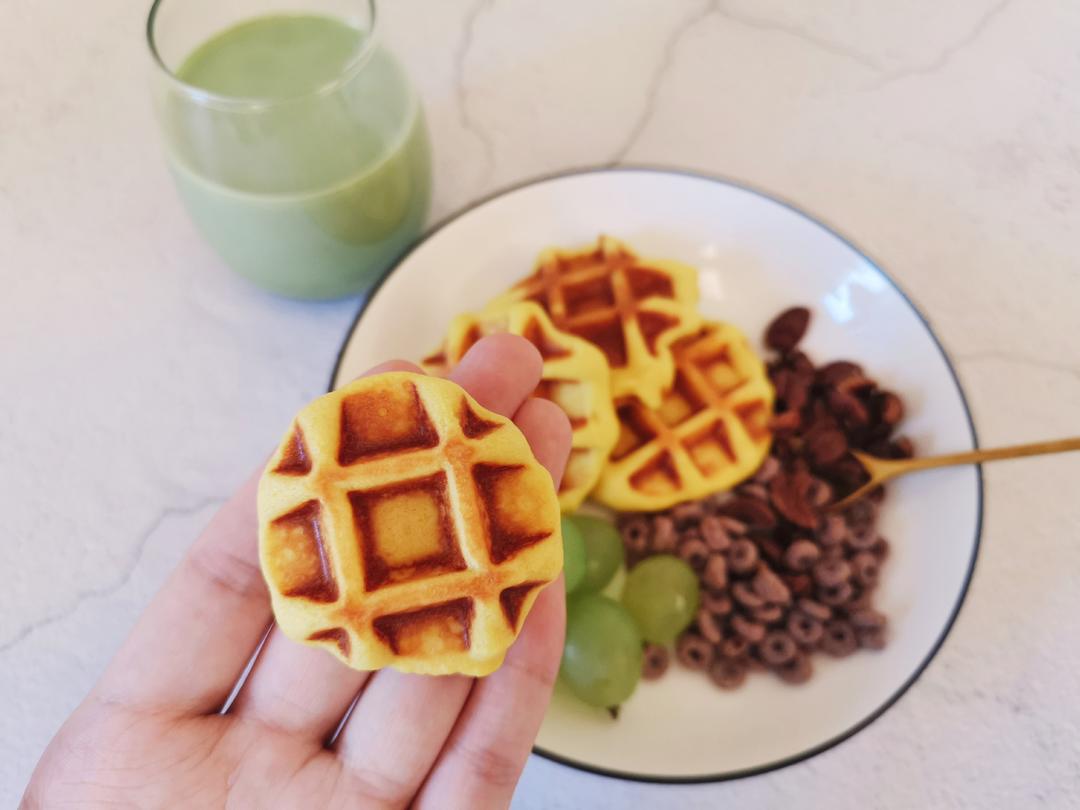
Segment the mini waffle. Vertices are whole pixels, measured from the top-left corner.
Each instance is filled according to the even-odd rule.
[[[694,331],[701,323],[696,308],[698,297],[695,269],[669,260],[643,260],[617,240],[601,236],[596,245],[577,251],[548,250],[541,254],[534,272],[490,305],[494,312],[516,301],[527,300],[541,304],[557,328],[590,341],[604,352],[611,369],[611,389],[615,399],[633,394],[652,407],[658,405],[662,391],[670,385],[675,370],[669,348],[675,340]]]
[[[472,314],[459,315],[451,324],[446,342],[440,351],[422,361],[424,368],[433,374],[444,374],[460,360],[472,345],[485,335],[495,332],[508,332],[525,337],[537,348],[543,360],[542,378],[534,395],[554,401],[567,413],[572,427],[572,447],[559,492],[559,501],[564,512],[571,512],[577,508],[596,484],[618,434],[618,426],[610,394],[610,371],[602,352],[586,340],[556,329],[540,306],[531,302],[519,302],[499,313],[487,316]]]
[[[615,401],[621,433],[593,497],[619,511],[654,511],[730,488],[754,472],[768,453],[771,437],[768,427],[774,395],[761,360],[754,354],[742,332],[727,324],[707,324],[696,334],[682,339],[673,346],[676,376],[657,409],[651,409],[634,396]]]
[[[559,509],[550,475],[535,459],[525,438],[511,421],[482,407],[452,382],[419,374],[396,372],[363,378],[304,407],[267,467],[259,485],[258,506],[261,563],[280,628],[293,639],[325,648],[355,669],[373,669],[388,665],[409,673],[486,675],[499,666],[540,590],[560,573],[562,561]]]

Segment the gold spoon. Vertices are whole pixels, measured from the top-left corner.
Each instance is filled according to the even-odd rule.
[[[872,490],[889,480],[909,473],[928,469],[1072,451],[1080,451],[1080,437],[1064,439],[934,456],[895,460],[876,457],[859,451],[851,450],[853,455],[870,476],[870,480],[844,498],[828,506],[829,511],[841,509],[860,499]]]

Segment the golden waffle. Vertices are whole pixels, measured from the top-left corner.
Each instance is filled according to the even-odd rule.
[[[543,360],[542,378],[534,395],[553,401],[567,413],[572,427],[572,447],[559,491],[559,501],[564,512],[573,512],[596,484],[618,435],[618,427],[610,393],[610,372],[603,354],[588,341],[556,329],[540,306],[531,302],[519,302],[497,314],[488,315],[468,314],[458,316],[451,324],[445,344],[440,351],[421,362],[430,373],[446,374],[480,338],[494,332],[508,332],[525,337],[537,348]]]
[[[768,452],[771,436],[768,427],[774,395],[763,364],[740,331],[728,324],[707,324],[696,334],[682,339],[672,347],[676,370],[673,385],[666,391],[659,407],[653,411],[634,396],[615,401],[621,433],[593,497],[608,506],[620,511],[655,511],[729,488],[754,473]]]
[[[697,310],[697,270],[677,262],[665,260],[643,260],[614,238],[601,237],[595,246],[575,251],[548,250],[541,254],[534,272],[490,304],[495,311],[515,301],[528,300],[542,305],[558,328],[594,343],[605,355],[611,369],[611,387],[615,399],[633,394],[652,407],[658,405],[661,393],[671,382],[675,371],[669,347],[675,340],[694,331],[701,324]]]
[[[540,590],[562,570],[562,551],[558,505],[550,475],[535,459],[525,438],[511,421],[482,407],[452,382],[419,374],[396,372],[363,378],[304,407],[267,467],[258,491],[260,558],[278,624],[290,638],[323,647],[356,669],[373,669],[388,665],[409,673],[486,675],[499,666]]]

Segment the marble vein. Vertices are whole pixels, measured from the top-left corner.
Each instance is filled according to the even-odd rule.
[[[477,22],[481,15],[492,7],[494,0],[479,0],[468,10],[462,25],[462,33],[453,59],[454,73],[454,84],[461,124],[479,143],[486,163],[485,174],[490,176],[495,164],[495,153],[494,144],[491,138],[471,114],[465,77],[465,68],[475,40]]]
[[[657,66],[651,74],[643,106],[620,147],[615,152],[608,165],[615,166],[621,163],[635,144],[654,115],[654,105],[663,84],[673,64],[675,55],[684,37],[698,24],[717,10],[717,0],[712,0],[697,11],[689,15],[674,28],[663,45]]]
[[[664,44],[656,67],[651,76],[641,112],[608,165],[613,166],[621,163],[636,143],[655,114],[655,102],[674,63],[678,50],[688,33],[708,17],[715,15],[734,23],[754,30],[784,34],[825,52],[851,61],[876,74],[883,74],[886,70],[871,56],[836,42],[819,37],[803,28],[752,16],[732,10],[718,0],[712,0],[682,20],[672,31]]]
[[[151,538],[169,519],[194,515],[210,506],[223,504],[226,498],[216,496],[203,498],[187,506],[165,508],[140,536],[128,560],[115,580],[106,585],[81,590],[76,592],[70,603],[58,610],[24,626],[12,637],[0,644],[0,655],[7,652],[41,629],[59,622],[71,615],[87,600],[105,598],[119,590],[129,582],[142,559]]]
[[[939,52],[937,56],[923,64],[888,72],[866,89],[873,90],[879,89],[887,85],[912,76],[932,74],[943,69],[962,51],[977,41],[993,22],[1000,15],[1012,4],[1013,0],[999,0],[983,12],[965,35]]]
[[[821,37],[802,27],[783,23],[779,21],[756,17],[730,9],[726,5],[717,3],[716,10],[718,15],[729,21],[750,28],[762,31],[784,34],[838,57],[847,59],[875,73],[885,73],[885,68],[873,56],[840,43]]]

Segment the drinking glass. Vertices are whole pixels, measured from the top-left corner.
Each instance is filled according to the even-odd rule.
[[[263,288],[284,296],[315,299],[339,297],[366,291],[421,232],[430,206],[430,149],[420,101],[402,66],[379,41],[375,0],[283,0],[155,0],[149,15],[146,33],[155,64],[153,85],[156,114],[165,138],[169,165],[183,202],[201,233],[231,268]]]

